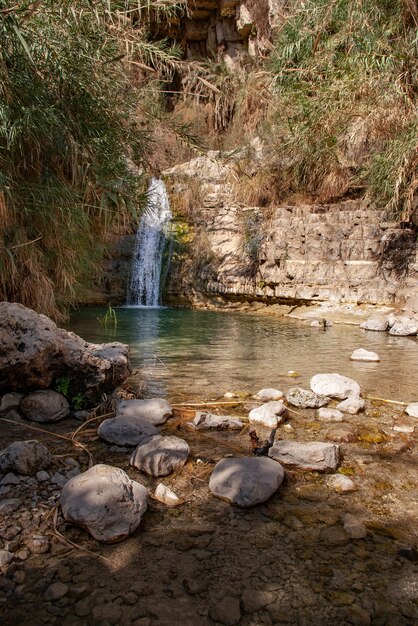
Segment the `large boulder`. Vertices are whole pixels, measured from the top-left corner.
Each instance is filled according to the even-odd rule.
[[[186,441],[174,436],[165,437],[161,436],[154,436],[147,443],[138,445],[131,457],[130,464],[134,467],[152,476],[166,476],[186,463],[190,450]]]
[[[159,434],[158,429],[152,424],[146,420],[132,417],[117,417],[104,420],[98,428],[98,435],[107,442],[113,444],[121,446],[136,446],[147,441],[152,437]]]
[[[172,416],[172,409],[169,403],[164,398],[154,398],[150,399],[143,399],[123,400],[118,403],[116,410],[117,417],[131,417],[144,419],[155,425],[160,425],[166,422],[168,418]]]
[[[275,443],[270,449],[268,454],[273,459],[285,465],[294,466],[308,470],[326,471],[335,470],[338,466],[340,458],[339,446],[331,443],[315,442],[298,442],[282,440]]]
[[[32,421],[43,423],[55,422],[66,417],[69,413],[69,404],[65,397],[58,393],[52,390],[38,390],[23,397],[20,403],[20,411],[25,418]]]
[[[12,471],[19,474],[31,476],[46,468],[51,464],[52,458],[47,448],[36,440],[27,440],[29,441],[14,442],[4,449],[0,451],[0,472],[4,473]]]
[[[225,458],[217,463],[210,477],[209,488],[213,495],[221,499],[242,507],[250,507],[265,501],[276,492],[284,478],[284,470],[280,464],[265,457],[251,457],[249,458]]]
[[[147,489],[139,483],[131,480],[122,469],[100,464],[92,467],[85,472],[69,480],[64,487],[61,494],[60,501],[64,519],[87,530],[97,541],[108,543],[112,543],[122,540],[134,531],[139,525],[142,517],[147,507]]]
[[[48,317],[39,314],[19,304],[4,302],[0,304],[0,392],[33,390],[50,388],[61,381],[68,383],[68,396],[74,396],[81,393],[88,402],[95,402],[101,399],[103,393],[108,393],[127,378],[131,371],[129,360],[129,348],[121,343],[95,344],[88,343],[73,333],[59,328]]]

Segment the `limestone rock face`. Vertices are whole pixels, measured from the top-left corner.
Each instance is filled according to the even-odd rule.
[[[343,400],[352,395],[359,396],[360,394],[360,387],[357,382],[349,378],[336,373],[330,374],[318,374],[312,377],[310,384],[312,391],[317,394],[320,394]]]
[[[166,476],[186,463],[190,450],[186,441],[174,436],[167,437],[159,436],[154,436],[146,443],[138,446],[131,456],[130,464],[141,471],[153,476]]]
[[[268,402],[259,407],[251,410],[249,414],[249,421],[252,423],[260,423],[271,428],[276,428],[278,424],[283,421],[286,411],[285,405],[280,401],[274,401],[272,402]]]
[[[4,449],[0,451],[0,472],[4,473],[11,471],[21,474],[31,476],[35,474],[39,471],[46,468],[51,464],[52,458],[47,448],[36,440],[27,440],[29,441],[15,442]]]
[[[151,398],[153,399],[135,400],[124,400],[118,403],[116,411],[118,417],[134,417],[146,420],[155,425],[160,425],[166,422],[168,418],[172,416],[172,410],[170,405],[164,398]]]
[[[24,417],[29,420],[41,423],[46,423],[59,421],[69,414],[69,406],[68,402],[64,396],[52,390],[39,390],[24,396],[20,402],[20,410]]]
[[[289,389],[286,395],[287,401],[294,406],[305,408],[319,408],[329,403],[330,398],[324,395],[318,395],[314,392],[297,387]]]
[[[308,442],[304,443],[291,441],[282,440],[275,443],[269,450],[269,456],[277,461],[286,465],[295,466],[304,469],[322,471],[335,470],[338,466],[340,458],[339,446],[331,443],[315,442]]]
[[[83,393],[87,400],[93,402],[100,400],[102,393],[111,391],[130,375],[129,348],[121,343],[89,344],[76,335],[58,327],[47,317],[36,313],[20,304],[1,302],[0,307],[0,369],[1,373],[0,391],[20,391],[50,388],[54,382],[68,377],[71,393]]]
[[[90,533],[96,540],[106,543],[113,543],[122,540],[134,531],[139,525],[142,517],[147,507],[147,489],[139,483],[131,480],[123,470],[101,464],[94,466],[85,472],[69,480],[64,487],[60,499],[61,506],[65,520],[82,527]]]
[[[136,446],[149,440],[150,438],[159,434],[158,429],[148,421],[143,419],[131,417],[117,417],[104,420],[98,428],[98,435],[107,442],[113,444],[123,446]]]
[[[276,492],[284,477],[284,470],[280,464],[265,457],[252,458],[225,458],[217,463],[210,477],[209,486],[210,491],[217,497],[242,507],[249,507],[265,501]]]

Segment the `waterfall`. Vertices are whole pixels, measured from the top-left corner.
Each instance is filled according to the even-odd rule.
[[[170,209],[168,196],[164,182],[160,179],[152,178],[150,184],[148,192],[148,202],[141,219],[137,233],[133,258],[130,282],[128,292],[127,304],[133,306],[155,307],[159,305],[161,270],[163,253],[166,240],[167,228],[172,216]]]

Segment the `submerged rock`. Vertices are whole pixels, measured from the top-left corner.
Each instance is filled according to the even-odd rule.
[[[61,379],[68,379],[70,392],[82,393],[88,402],[100,401],[102,394],[111,391],[128,377],[131,371],[129,361],[129,348],[121,343],[97,344],[87,343],[75,334],[59,328],[46,316],[40,315],[20,304],[3,302],[0,305],[0,369],[1,373],[0,391],[5,390],[23,391],[29,389],[47,389]]]
[[[47,448],[36,440],[27,440],[29,441],[16,442],[12,443],[6,448],[0,451],[0,472],[4,473],[11,471],[21,474],[31,476],[48,467],[52,461],[52,457]]]
[[[172,416],[172,409],[169,403],[164,398],[151,398],[153,399],[133,400],[124,400],[118,403],[116,410],[117,417],[141,418],[155,425],[160,425],[165,423],[168,418]]]
[[[190,450],[186,441],[174,436],[167,437],[159,436],[153,436],[147,443],[139,445],[133,453],[130,460],[131,465],[141,471],[153,476],[166,476],[186,463]]]
[[[360,328],[363,329],[378,332],[385,332],[389,327],[389,323],[387,317],[380,316],[376,316],[368,319],[360,325]]]
[[[20,410],[23,416],[29,420],[41,423],[45,423],[56,422],[68,416],[69,412],[69,406],[68,402],[64,396],[52,390],[39,390],[31,393],[23,397],[20,402]]]
[[[348,535],[352,539],[361,539],[367,537],[367,530],[364,524],[357,519],[354,515],[348,513],[343,516],[343,523],[344,529]]]
[[[254,397],[255,399],[260,400],[264,402],[273,401],[279,400],[285,396],[282,391],[272,388],[262,388]]]
[[[350,378],[341,375],[337,373],[330,374],[318,374],[312,377],[310,384],[312,391],[317,394],[339,399],[343,400],[353,395],[358,397],[360,394],[360,387],[357,382]]]
[[[270,428],[276,428],[278,424],[283,421],[286,413],[286,408],[282,401],[272,401],[264,404],[250,411],[249,416],[249,421],[252,423],[260,423]]]
[[[380,361],[378,354],[372,351],[368,351],[362,348],[355,350],[351,355],[350,360],[357,361],[374,362],[376,362]]]
[[[107,543],[112,543],[122,540],[134,531],[139,525],[142,517],[147,507],[147,489],[139,483],[131,480],[123,470],[101,464],[94,466],[78,476],[69,480],[63,489],[60,499],[64,519],[87,530],[96,540]]]
[[[393,426],[393,431],[408,434],[414,433],[415,429],[416,423],[415,419],[402,416],[397,418]]]
[[[158,429],[151,423],[144,419],[129,417],[116,417],[104,420],[98,427],[98,435],[108,443],[124,446],[136,446],[147,441],[152,437],[159,434]]]
[[[284,470],[280,464],[265,457],[253,457],[249,458],[225,458],[217,463],[210,477],[209,488],[213,495],[221,499],[242,507],[250,507],[265,501],[275,493],[282,482],[284,477]]]
[[[409,404],[406,408],[405,411],[407,414],[408,415],[415,418],[418,418],[418,402],[417,402]]]
[[[344,418],[343,413],[337,409],[329,408],[320,408],[317,412],[317,416],[319,421],[326,422],[342,422]]]
[[[340,455],[339,446],[331,443],[317,442],[298,442],[282,440],[275,443],[270,449],[268,454],[271,458],[284,464],[299,467],[303,469],[322,471],[335,470],[338,466],[340,459]]]
[[[322,395],[318,395],[312,391],[297,387],[289,389],[286,395],[286,400],[291,404],[298,407],[305,408],[318,408],[322,407],[330,402],[330,398],[326,396]]]

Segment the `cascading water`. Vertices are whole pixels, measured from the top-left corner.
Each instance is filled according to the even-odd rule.
[[[172,217],[170,209],[168,196],[164,182],[160,179],[152,178],[150,184],[148,192],[149,196],[147,205],[142,217],[137,233],[132,265],[131,276],[128,292],[127,304],[131,306],[154,307],[159,306],[161,270],[163,254],[168,226]]]

